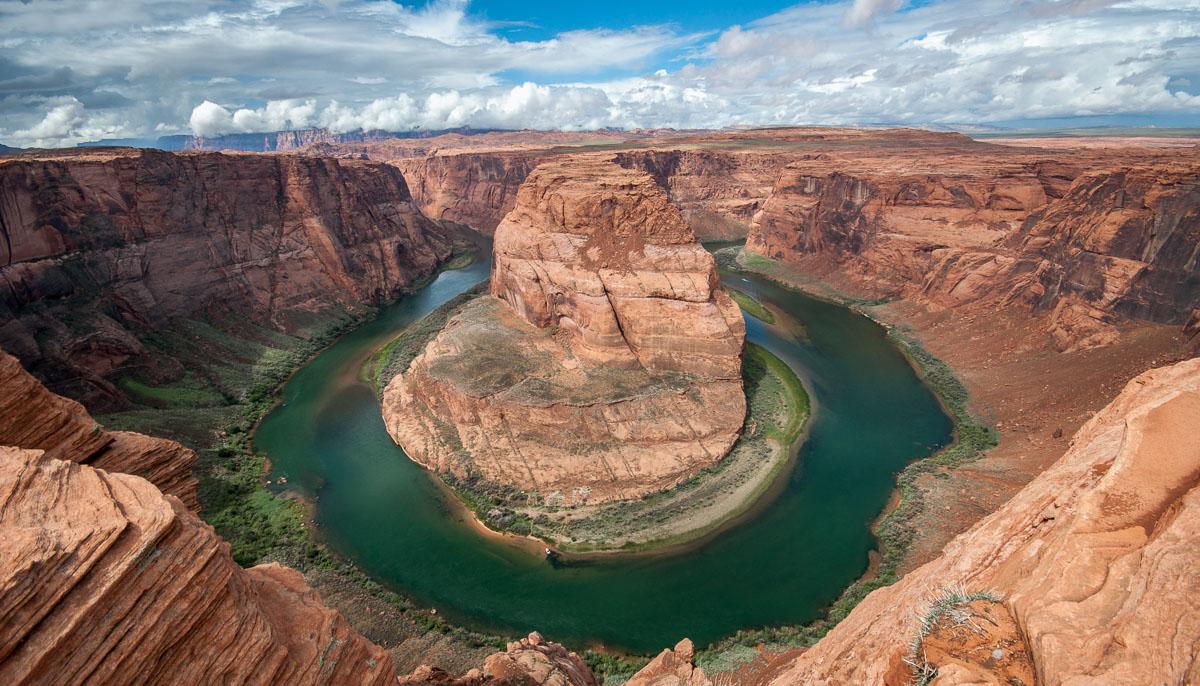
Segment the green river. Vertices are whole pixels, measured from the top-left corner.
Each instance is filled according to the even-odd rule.
[[[724,280],[776,310],[772,327],[747,316],[747,337],[785,360],[805,382],[816,409],[795,468],[779,478],[787,480],[773,500],[752,517],[704,543],[681,552],[555,565],[501,541],[483,538],[464,523],[430,475],[409,460],[387,435],[372,388],[356,378],[364,359],[403,328],[489,275],[490,263],[484,259],[465,269],[444,272],[429,286],[382,311],[379,317],[343,337],[297,372],[282,390],[282,403],[266,417],[254,437],[255,448],[271,458],[273,480],[286,475],[289,487],[314,500],[317,527],[323,540],[375,578],[439,612],[446,620],[479,630],[515,634],[535,630],[577,648],[596,643],[643,654],[657,651],[688,635],[701,647],[741,629],[811,621],[866,569],[874,542],[868,527],[886,505],[897,473],[911,460],[930,454],[951,439],[952,425],[934,397],[878,325],[844,307],[818,300],[751,276],[725,273]]]

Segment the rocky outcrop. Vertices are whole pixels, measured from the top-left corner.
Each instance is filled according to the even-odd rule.
[[[423,665],[411,674],[399,677],[399,683],[408,686],[545,686],[597,686],[598,682],[584,661],[575,653],[556,643],[546,641],[536,632],[532,632],[528,637],[509,643],[505,651],[491,655],[485,661],[482,669],[472,669],[462,676],[456,677],[442,670]]]
[[[645,174],[621,169],[600,158],[590,158],[543,164],[521,188],[517,205],[497,229],[491,290],[536,327],[557,326],[566,331],[574,354],[593,364],[690,373],[717,379],[738,379],[744,324],[738,307],[720,287],[713,259],[697,242],[675,208]]]
[[[50,458],[75,461],[108,471],[128,473],[144,477],[164,492],[178,498],[191,510],[198,510],[197,481],[191,472],[197,458],[195,453],[174,441],[128,432],[106,432],[79,403],[52,393],[22,368],[18,360],[0,350],[0,445],[41,450]]]
[[[109,150],[7,158],[0,165],[0,263],[0,344],[56,390],[99,406],[124,397],[110,380],[123,369],[141,367],[169,377],[179,365],[142,342],[147,334],[167,326],[174,318],[237,316],[281,331],[303,331],[322,313],[385,300],[436,269],[453,251],[444,229],[415,209],[401,173],[390,165],[305,157],[167,153],[150,150]]]
[[[603,159],[587,158],[543,164],[522,186],[516,206],[496,232],[492,294],[464,306],[412,364],[385,389],[383,403],[387,429],[412,459],[436,471],[529,491],[550,502],[598,502],[636,497],[672,486],[722,459],[736,439],[746,410],[739,365],[745,326],[739,309],[719,286],[712,257],[698,245],[676,211],[648,175],[620,168]]]
[[[691,640],[684,638],[672,649],[664,650],[645,667],[637,672],[630,680],[626,682],[626,686],[712,686],[712,682],[708,679],[703,670],[693,665],[694,647]]]
[[[335,611],[326,608],[298,572],[273,563],[243,570],[232,561],[228,545],[175,498],[165,496],[144,479],[45,457],[42,452],[3,447],[0,453],[0,681],[6,684],[123,684],[134,680],[147,683],[344,684],[383,684],[395,682],[391,656],[356,633]]]
[[[922,615],[940,589],[950,587],[995,593],[1016,621],[1033,660],[1037,683],[1048,686],[1083,683],[1194,683],[1200,680],[1200,509],[1200,445],[1192,439],[1200,418],[1200,358],[1144,373],[1130,382],[1116,399],[1081,428],[1065,455],[1006,504],[950,543],[939,558],[911,572],[895,585],[873,592],[815,646],[798,658],[773,684],[907,683],[912,674],[904,665]],[[979,666],[953,665],[932,682],[938,684],[981,683]]]

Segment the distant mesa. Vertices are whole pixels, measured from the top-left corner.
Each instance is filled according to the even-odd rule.
[[[740,360],[746,330],[739,308],[720,287],[713,260],[649,174],[616,166],[608,157],[582,156],[548,162],[535,169],[519,190],[516,205],[496,229],[491,291],[462,308],[405,371],[386,386],[383,403],[388,431],[414,460],[435,471],[525,490],[550,501],[595,502],[633,498],[670,487],[719,462],[736,441],[745,413]]]

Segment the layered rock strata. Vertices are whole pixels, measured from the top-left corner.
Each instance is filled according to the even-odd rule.
[[[1084,425],[1063,457],[1003,506],[950,543],[939,558],[911,572],[895,585],[873,592],[815,646],[801,655],[772,684],[832,684],[861,683],[906,684],[913,674],[903,663],[928,604],[946,587],[991,592],[1000,598],[1015,620],[1031,656],[1037,683],[1045,685],[1096,683],[1197,683],[1200,679],[1200,446],[1193,438],[1200,421],[1200,358],[1144,373],[1130,382],[1113,402]],[[933,684],[988,683],[987,659],[968,665],[957,659]]]
[[[819,272],[834,270],[879,295],[899,295],[937,307],[1016,306],[1049,319],[1048,329],[1058,350],[1082,349],[1113,342],[1120,322],[1133,319],[1184,325],[1200,295],[1200,265],[1194,253],[1200,238],[1200,188],[1195,181],[1200,159],[1186,153],[1172,158],[1132,160],[1117,156],[1112,161],[1068,154],[1053,162],[1025,151],[939,154],[936,165],[905,152],[870,160],[821,156],[791,164],[783,171],[747,239],[748,250]],[[1108,168],[1090,172],[1095,164]]]
[[[78,402],[53,394],[23,369],[18,360],[0,349],[0,445],[41,450],[50,458],[75,461],[108,471],[129,473],[143,477],[164,492],[178,498],[191,510],[198,510],[197,481],[191,472],[197,458],[193,451],[173,441],[130,432],[106,432]]]
[[[7,684],[239,683],[244,684],[394,684],[394,667],[391,656],[356,633],[337,612],[326,608],[298,572],[272,563],[244,570],[233,562],[227,545],[177,499],[164,495],[142,478],[46,457],[41,451],[0,447],[0,682]]]
[[[167,354],[143,344],[146,335],[181,317],[244,318],[279,331],[304,331],[322,312],[382,301],[435,270],[453,251],[444,229],[419,213],[398,170],[385,164],[277,155],[174,154],[155,151],[113,149],[7,157],[0,164],[0,344],[56,390],[97,405],[124,397],[110,380],[124,369],[140,368],[160,377],[179,373]]]
[[[600,159],[588,158],[544,164],[521,186],[516,207],[497,228],[491,295],[466,305],[384,393],[384,414],[389,432],[414,460],[436,471],[526,490],[553,501],[594,502],[635,497],[671,486],[720,460],[735,442],[746,410],[739,369],[745,330],[740,311],[719,285],[713,261],[651,178]]]

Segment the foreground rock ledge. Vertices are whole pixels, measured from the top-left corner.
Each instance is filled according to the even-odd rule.
[[[338,613],[326,607],[297,571],[272,563],[244,570],[233,563],[228,545],[175,498],[164,495],[145,479],[45,457],[42,451],[0,447],[0,683],[12,684],[229,683],[258,684],[393,684],[395,667],[389,654],[357,634]]]
[[[520,188],[515,209],[497,227],[491,293],[464,307],[403,373],[384,390],[383,409],[388,431],[414,460],[435,471],[532,492],[549,502],[578,503],[633,498],[670,487],[719,462],[736,440],[746,412],[740,370],[745,328],[739,308],[720,287],[714,263],[651,177],[593,156],[547,163],[535,170]]]

